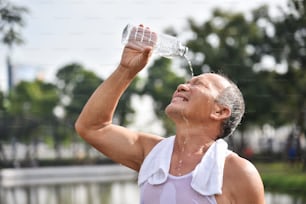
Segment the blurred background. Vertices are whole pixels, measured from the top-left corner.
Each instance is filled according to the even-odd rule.
[[[189,1],[175,0],[125,0],[64,0],[60,1],[48,0],[0,0],[0,204],[39,204],[43,203],[70,204],[90,204],[99,203],[126,204],[139,202],[139,194],[136,182],[137,175],[124,167],[114,164],[80,139],[74,129],[74,123],[84,104],[95,89],[116,67],[119,62],[123,46],[121,42],[121,33],[126,24],[131,23],[136,25],[141,23],[159,33],[165,33],[178,37],[189,49],[188,58],[191,62],[195,75],[207,72],[221,72],[237,83],[244,96],[246,104],[246,113],[237,131],[227,139],[231,149],[254,163],[262,176],[266,190],[266,204],[306,204],[306,57],[306,0],[255,0],[251,1],[233,0],[193,0]],[[139,130],[166,136],[174,135],[174,125],[165,117],[164,110],[177,86],[191,77],[187,60],[179,57],[170,59],[154,56],[147,69],[143,70],[133,82],[120,101],[115,116],[115,123]]]

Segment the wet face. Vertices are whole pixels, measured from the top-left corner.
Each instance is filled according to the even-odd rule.
[[[203,74],[198,76],[193,77],[191,80],[184,84],[180,84],[177,89],[174,93],[170,104],[166,107],[166,112],[169,117],[175,120],[175,119],[184,117],[184,118],[189,120],[202,122],[210,119],[213,112],[218,111],[218,107],[215,101],[217,97],[224,89],[230,85],[230,84],[226,79],[219,75],[215,74]]]

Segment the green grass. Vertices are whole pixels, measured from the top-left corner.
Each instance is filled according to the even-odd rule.
[[[265,188],[266,189],[270,191],[284,192],[297,193],[301,193],[305,194],[306,192],[306,172],[302,172],[302,166],[300,165],[293,165],[286,163],[256,163],[255,165],[259,171],[260,174],[262,178]]]

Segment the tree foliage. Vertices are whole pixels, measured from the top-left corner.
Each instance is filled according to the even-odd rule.
[[[246,114],[240,127],[245,129],[249,125],[263,125],[267,123],[276,127],[286,124],[294,124],[305,132],[306,102],[306,69],[306,29],[305,0],[298,1],[290,0],[288,9],[280,10],[280,16],[272,18],[269,14],[269,8],[265,6],[256,9],[246,16],[240,13],[232,13],[216,9],[209,20],[199,23],[192,19],[188,19],[189,31],[193,35],[187,42],[195,75],[207,72],[215,72],[224,74],[234,81],[242,91],[246,101]],[[36,80],[32,82],[22,82],[13,88],[8,95],[0,92],[0,141],[9,142],[14,138],[25,143],[31,143],[42,135],[52,141],[56,150],[65,142],[70,142],[76,140],[73,124],[85,103],[96,88],[103,80],[80,64],[75,63],[60,67],[56,75],[56,84],[51,84]],[[159,58],[149,67],[147,78],[137,77],[124,94],[119,102],[115,115],[115,122],[125,126],[132,122],[132,116],[134,112],[131,102],[134,95],[143,94],[151,96],[154,101],[154,111],[158,119],[162,121],[167,136],[175,133],[174,126],[165,115],[164,111],[178,85],[187,79],[183,76],[177,74],[174,61],[166,58]],[[25,8],[13,6],[5,1],[0,1],[0,35],[3,42],[10,47],[19,42],[19,30],[24,24],[23,15],[27,12]],[[179,33],[171,29],[171,34]],[[0,153],[4,150],[0,147]]]
[[[280,80],[276,87],[277,92],[282,96],[281,100],[278,100],[280,112],[279,113],[279,117],[283,123],[286,122],[294,122],[301,131],[305,132],[306,128],[306,98],[305,100],[306,92],[306,25],[306,0],[299,1],[291,0],[287,2],[289,6],[287,10],[282,11],[282,18],[278,19],[268,19],[273,28],[273,34],[271,35],[266,34],[266,50],[263,50],[263,54],[268,54],[272,55],[277,63],[282,63],[286,68],[285,72],[277,75]]]
[[[23,41],[20,31],[20,27],[21,29],[25,24],[24,18],[24,14],[28,13],[28,9],[25,7],[13,5],[13,4],[5,0],[0,0],[0,31],[1,41],[10,48],[15,44],[21,44]]]
[[[141,91],[141,86],[140,88],[139,83],[141,83],[141,81],[140,77],[136,76],[134,80],[123,94],[119,101],[116,111],[115,110],[114,120],[117,124],[122,126],[126,126],[134,122],[133,117],[133,116],[135,112],[134,108],[132,106],[132,100],[133,96],[138,95],[139,95]]]
[[[70,125],[72,127],[79,113],[81,112],[82,108],[92,93],[95,89],[102,81],[96,74],[91,71],[86,70],[86,68],[80,64],[74,63],[73,64],[69,64],[59,69],[56,75],[57,77],[57,82],[56,82],[61,98],[58,105],[62,107],[65,112],[63,116],[64,120],[66,120]]]
[[[8,142],[12,142],[13,146],[13,156],[14,158],[17,152],[16,146],[16,142],[21,142],[27,145],[26,159],[34,160],[36,152],[31,150],[31,146],[37,147],[38,142],[46,140],[46,137],[49,135],[46,128],[50,121],[54,120],[53,113],[53,109],[58,101],[58,97],[56,87],[52,84],[36,80],[37,81],[29,82],[23,81],[12,89],[7,99],[8,103],[6,107],[4,120],[7,120],[5,128],[3,126],[4,133],[1,139],[5,140]]]

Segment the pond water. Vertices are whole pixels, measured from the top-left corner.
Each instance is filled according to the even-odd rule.
[[[0,203],[3,204],[135,204],[139,203],[138,193],[139,194],[137,186],[134,182],[130,181],[115,181],[117,182],[105,183],[91,183],[69,184],[47,185],[15,186],[17,187],[3,188],[1,190],[1,198]]]
[[[0,182],[0,204],[135,204],[139,203],[139,190],[136,181],[135,176],[118,177],[113,177],[111,181],[106,179],[102,179],[99,177],[95,178],[78,180],[74,178],[73,180],[63,180],[49,177],[50,182],[32,182],[23,182],[7,183],[7,186],[2,180],[2,186]],[[292,195],[281,193],[266,192],[265,196],[266,204],[306,204],[306,197],[301,195]],[[115,168],[111,167],[108,171],[103,172],[105,173],[110,172]],[[122,171],[123,175],[126,175],[131,172]],[[119,172],[122,170],[118,169],[115,171]],[[95,173],[91,169],[91,174]],[[25,179],[25,181],[31,181],[26,179]]]

